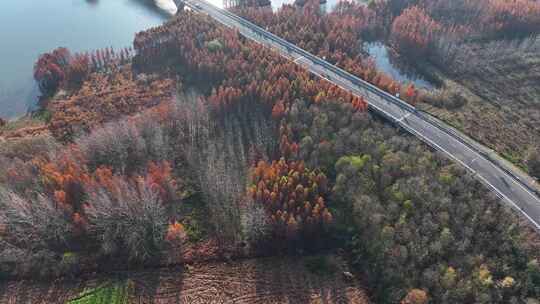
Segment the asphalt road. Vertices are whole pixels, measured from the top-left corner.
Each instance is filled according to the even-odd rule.
[[[414,135],[435,149],[440,151],[472,172],[483,183],[530,221],[535,228],[540,232],[540,198],[524,184],[516,179],[512,174],[497,165],[462,139],[446,129],[444,125],[435,124],[430,121],[428,114],[419,111],[395,97],[376,88],[370,84],[311,54],[251,23],[223,9],[217,7],[203,0],[187,0],[186,4],[193,9],[207,14],[226,26],[234,28],[246,37],[276,50],[283,56],[304,67],[311,72],[358,96],[363,96],[369,104],[370,108]]]

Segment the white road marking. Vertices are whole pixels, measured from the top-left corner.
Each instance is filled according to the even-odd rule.
[[[297,63],[298,63],[298,61],[306,57],[300,56],[297,58],[292,62]]]
[[[408,113],[395,121],[400,122],[405,119],[406,121],[406,118],[412,114],[411,112]]]

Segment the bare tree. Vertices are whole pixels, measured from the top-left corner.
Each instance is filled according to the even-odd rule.
[[[0,230],[5,230],[5,240],[27,248],[36,248],[40,247],[55,248],[61,251],[67,247],[70,239],[73,235],[74,230],[69,217],[52,201],[48,198],[40,194],[36,195],[35,199],[30,200],[22,197],[12,191],[0,187]]]
[[[217,236],[223,241],[237,241],[241,231],[241,215],[243,211],[239,203],[243,199],[247,184],[247,174],[250,160],[249,153],[250,148],[254,148],[262,154],[269,154],[276,146],[275,134],[276,130],[275,124],[261,112],[256,111],[248,111],[240,106],[237,110],[218,116],[210,110],[202,99],[187,96],[176,101],[170,124],[169,132],[177,135],[175,145],[183,155],[196,173],[200,189],[207,203],[212,223]]]
[[[100,241],[103,252],[108,255],[115,255],[126,249],[130,261],[145,261],[157,255],[162,248],[167,224],[165,209],[159,198],[159,194],[153,190],[148,182],[140,181],[135,185],[124,178],[116,176],[112,187],[113,191],[105,188],[96,188],[86,189],[89,196],[89,206],[85,209],[88,219],[88,231]]]
[[[241,214],[241,221],[242,235],[246,241],[252,244],[256,244],[259,242],[264,240],[269,237],[272,231],[272,227],[268,216],[264,208],[261,204],[257,204],[251,200],[250,200],[245,203],[245,205]]]
[[[100,166],[110,166],[118,172],[127,173],[131,173],[141,166],[145,166],[149,160],[156,160],[165,158],[166,154],[165,142],[161,128],[156,122],[147,122],[144,115],[143,118],[144,124],[137,125],[129,120],[122,120],[118,122],[110,123],[102,128],[98,128],[88,135],[78,139],[76,143],[87,159],[89,168],[94,169]]]

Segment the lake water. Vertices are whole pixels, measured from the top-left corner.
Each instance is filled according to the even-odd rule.
[[[401,82],[406,83],[412,82],[416,87],[421,88],[430,89],[434,88],[434,85],[417,74],[414,71],[403,66],[398,66],[398,64],[392,61],[388,50],[384,44],[380,42],[375,42],[371,43],[366,43],[364,46],[365,49],[374,60],[377,68],[382,71],[389,75],[394,79]]]
[[[134,33],[150,27],[158,25],[168,18],[168,14],[156,7],[151,0],[0,0],[0,71],[0,117],[14,117],[24,114],[30,106],[34,104],[38,92],[32,77],[33,65],[39,55],[60,46],[64,46],[75,52],[107,47],[111,46],[115,48],[131,46],[134,37]]]
[[[131,46],[136,32],[161,24],[171,16],[165,11],[172,0],[0,0],[0,67],[0,118],[11,118],[23,115],[35,105],[39,91],[32,77],[33,64],[41,53],[50,51],[60,46],[66,47],[73,52],[89,51],[106,47],[120,48]],[[284,4],[292,4],[295,0],[272,0],[272,8],[277,9]],[[326,11],[330,11],[339,0],[327,0]],[[219,7],[223,7],[223,0],[207,0]],[[156,3],[160,5],[163,9],[159,9]]]

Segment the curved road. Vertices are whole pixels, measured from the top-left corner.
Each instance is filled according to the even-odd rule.
[[[356,95],[364,97],[372,109],[417,137],[435,149],[441,151],[473,173],[476,177],[530,221],[537,231],[540,231],[540,199],[525,182],[521,181],[507,169],[490,160],[487,156],[465,140],[462,134],[457,133],[441,123],[435,123],[433,118],[428,114],[417,111],[414,107],[347,72],[309,53],[242,18],[202,0],[188,0],[184,3],[194,10],[205,13],[226,26],[237,29],[242,35],[259,43],[277,50],[281,55],[304,67],[313,73]]]

